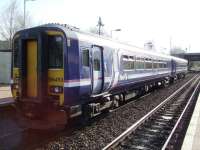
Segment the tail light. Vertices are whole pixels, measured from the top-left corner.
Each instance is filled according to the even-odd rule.
[[[51,86],[50,88],[50,92],[53,93],[54,93],[58,94],[63,93],[63,87],[61,86]]]
[[[16,78],[11,80],[12,87],[13,89],[17,89],[18,91],[19,87],[19,78]]]

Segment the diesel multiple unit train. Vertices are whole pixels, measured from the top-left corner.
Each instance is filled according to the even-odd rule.
[[[148,51],[107,38],[88,34],[76,31],[68,26],[55,24],[49,24],[23,30],[16,33],[13,39],[13,58],[12,81],[12,93],[16,103],[16,107],[20,115],[28,121],[31,126],[47,126],[54,127],[66,124],[69,118],[80,116],[92,117],[98,115],[103,111],[118,106],[128,100],[144,92],[147,92],[155,86],[162,86],[179,78],[184,77],[187,71],[187,61],[182,59]]]

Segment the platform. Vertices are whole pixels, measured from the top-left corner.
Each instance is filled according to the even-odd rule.
[[[13,104],[14,102],[13,98],[12,97],[11,90],[9,85],[0,85],[0,107],[1,107]]]
[[[183,144],[181,149],[184,150],[199,150],[200,148],[200,94],[199,94],[197,102],[191,119],[190,122],[189,126],[186,133]]]

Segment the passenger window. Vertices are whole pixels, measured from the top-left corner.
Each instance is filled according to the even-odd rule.
[[[145,64],[145,68],[148,69],[152,69],[152,62],[146,62]]]
[[[89,67],[89,49],[83,49],[82,52],[82,62],[83,66]]]
[[[157,62],[154,62],[153,64],[153,68],[158,68],[157,65],[158,65]]]
[[[125,55],[123,55],[122,63],[123,65],[123,69],[126,70],[134,70],[134,57],[133,56],[129,56],[129,57]]]
[[[130,65],[129,65],[128,61],[124,61],[123,64],[123,68],[126,70],[130,69]]]
[[[130,64],[130,68],[133,69],[134,69],[134,61],[131,61]]]
[[[135,67],[136,69],[140,69],[140,58],[138,57],[136,58]]]
[[[140,69],[144,69],[144,60],[145,59],[141,58],[139,63],[139,67]]]
[[[160,61],[159,65],[159,68],[162,68],[162,63]]]
[[[124,55],[123,54],[122,59],[123,69],[128,70],[129,69],[128,56]]]

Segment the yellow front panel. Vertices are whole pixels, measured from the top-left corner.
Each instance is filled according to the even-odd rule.
[[[50,35],[59,35],[63,36],[63,33],[59,31],[47,31],[47,34]]]
[[[62,69],[49,69],[48,72],[48,88],[49,90],[51,86],[59,86],[63,87],[64,85],[64,78],[63,80],[64,76],[64,70]],[[51,95],[59,95],[60,99],[59,100],[59,104],[62,105],[64,104],[64,93],[57,94],[53,93],[52,93],[49,91],[47,92]]]
[[[27,41],[27,96],[30,97],[37,97],[37,41],[33,40],[29,41]]]

